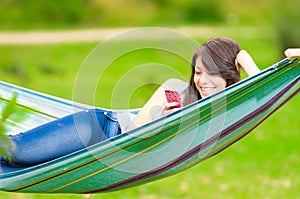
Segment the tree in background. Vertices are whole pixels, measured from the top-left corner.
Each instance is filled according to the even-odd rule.
[[[285,1],[277,0],[276,8],[275,13],[275,23],[277,28],[279,41],[279,48],[280,52],[282,52],[288,48],[298,47],[299,49],[300,45],[300,28],[299,24],[300,16],[299,6],[300,4],[300,0],[293,0]]]

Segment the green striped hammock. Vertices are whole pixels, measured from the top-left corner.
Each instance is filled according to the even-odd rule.
[[[0,190],[16,192],[53,193],[93,193],[114,191],[135,186],[175,174],[215,155],[239,140],[246,135],[299,92],[300,60],[296,58],[287,58],[256,75],[246,79],[212,96],[189,105],[163,118],[152,122],[130,132],[122,134],[105,141],[73,153],[38,165],[8,173],[0,173]],[[12,95],[12,91],[19,93],[18,105],[22,109],[28,109],[29,117],[21,123],[11,121],[11,131],[19,130],[25,131],[39,125],[78,111],[90,108],[86,106],[5,83],[0,81],[1,100],[3,105]]]

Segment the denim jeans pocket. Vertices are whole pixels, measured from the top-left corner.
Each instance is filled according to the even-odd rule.
[[[117,120],[116,114],[115,112],[99,109],[93,109],[89,111],[94,122],[94,126],[98,128],[94,128],[96,132],[94,133],[97,134],[102,134],[97,137],[101,136],[98,139],[98,141],[102,141],[109,138],[113,137],[119,134],[120,132],[120,128],[119,124]]]
[[[117,135],[121,132],[120,130],[120,126],[118,122],[116,113],[111,111],[105,111],[104,114],[106,118],[106,123],[105,121],[104,129],[103,129],[107,138],[109,138],[113,137]]]

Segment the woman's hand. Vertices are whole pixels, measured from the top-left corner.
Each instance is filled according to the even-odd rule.
[[[250,76],[254,75],[260,72],[260,70],[257,66],[249,53],[245,50],[241,50],[237,55],[236,57],[235,64],[236,65],[238,70],[240,70],[240,68],[244,69],[247,75]]]
[[[163,109],[162,114],[162,116],[164,116],[173,112],[174,111],[180,109],[178,108],[174,108],[180,104],[177,102],[170,102],[172,103],[167,103]]]

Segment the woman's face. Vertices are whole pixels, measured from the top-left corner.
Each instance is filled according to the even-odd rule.
[[[221,77],[217,75],[210,74],[210,73],[204,66],[202,62],[201,57],[198,57],[196,61],[195,72],[194,77],[194,81],[195,85],[201,96],[203,98],[207,97],[222,90],[226,87],[226,81]]]

